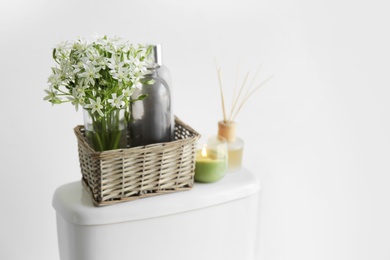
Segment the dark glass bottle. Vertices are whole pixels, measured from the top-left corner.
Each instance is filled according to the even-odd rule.
[[[173,131],[174,127],[173,122],[173,116],[171,102],[171,92],[169,87],[165,80],[159,75],[159,69],[161,65],[161,59],[159,46],[155,46],[154,51],[155,55],[155,64],[150,69],[150,74],[145,77],[145,81],[153,80],[154,84],[144,84],[141,90],[136,90],[133,94],[134,98],[140,95],[148,95],[145,99],[131,103],[131,119],[129,124],[130,142],[131,147],[151,144],[155,143],[168,142],[173,140]]]

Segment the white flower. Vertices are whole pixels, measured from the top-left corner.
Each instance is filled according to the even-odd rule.
[[[147,64],[145,61],[141,61],[139,57],[137,56],[135,57],[131,57],[129,58],[130,64],[130,70],[131,70],[133,75],[137,77],[144,75],[149,73],[147,69]]]
[[[84,69],[84,62],[82,62],[81,60],[77,62],[78,63],[72,65],[73,69],[74,67],[73,73],[76,74],[77,74]]]
[[[115,70],[119,68],[119,66],[123,66],[124,64],[124,62],[121,62],[121,60],[119,56],[115,55],[114,55],[110,58],[106,58],[105,63],[106,61],[107,68],[108,66],[111,70]]]
[[[97,96],[96,103],[93,99],[89,98],[90,104],[85,105],[85,108],[90,109],[92,109],[91,113],[94,114],[92,113],[99,112],[97,113],[101,116],[104,116],[104,113],[100,110],[103,109],[103,105],[101,105],[101,98]]]
[[[104,46],[105,51],[106,51],[112,54],[113,55],[115,55],[118,51],[119,48],[115,42],[109,42],[108,44]]]
[[[73,96],[71,96],[67,97],[75,107],[76,111],[78,111],[79,105],[84,106],[85,106],[84,97],[85,94],[78,94],[76,88],[74,88],[72,92]]]
[[[135,89],[133,88],[127,87],[127,88],[122,90],[122,93],[124,97],[130,97],[133,93]]]
[[[49,76],[48,81],[51,85],[51,87],[61,86],[60,85],[62,84],[61,75],[59,73],[55,72]],[[55,71],[54,69],[53,67],[53,71]]]
[[[92,65],[94,64],[88,63],[90,64],[84,64],[84,68],[85,72],[79,74],[79,77],[83,78],[83,83],[86,85],[91,84],[93,87],[95,84],[95,79],[100,78],[101,76],[98,72],[100,71],[100,67],[96,67]]]
[[[64,78],[71,77],[73,76],[73,72],[72,67],[69,61],[67,60],[61,60],[60,65],[61,71],[60,69],[61,77]]]
[[[96,44],[103,45],[103,46],[108,44],[109,41],[108,40],[106,36],[105,35],[101,35],[97,33],[94,33],[92,36],[95,40],[96,38],[95,42]]]
[[[115,70],[110,70],[110,74],[111,74],[113,78],[118,80],[118,82],[125,82],[130,81],[129,74],[129,69],[125,67],[123,67],[123,63],[120,63],[117,69]]]
[[[74,52],[75,55],[79,57],[84,56],[85,52],[87,51],[90,46],[90,44],[86,41],[82,40],[84,39],[79,39],[73,44],[72,48]]]
[[[114,93],[112,95],[112,99],[108,99],[108,101],[111,105],[113,107],[119,108],[117,109],[124,108],[122,107],[126,104],[125,103],[122,99],[125,97],[122,95],[118,97],[115,96],[118,94]]]
[[[56,46],[53,53],[53,58],[58,65],[52,69],[52,73],[48,79],[49,89],[45,90],[46,94],[44,99],[54,104],[64,103],[70,101],[77,109],[80,105],[103,117],[107,110],[127,108],[130,103],[130,98],[136,88],[141,89],[143,84],[141,82],[148,73],[147,66],[148,62],[151,58],[151,46],[139,45],[134,45],[119,37],[111,38],[104,36],[97,36],[93,43],[81,39],[71,42],[64,42]]]
[[[67,59],[70,53],[71,44],[68,42],[62,42],[55,47],[55,51],[54,53],[55,57],[59,60]]]
[[[86,95],[85,92],[85,91],[88,87],[88,85],[83,85],[85,86],[79,85],[77,85],[72,91],[72,95],[77,98],[78,97],[84,97]]]
[[[55,104],[60,104],[61,102],[61,101],[57,96],[57,91],[53,89],[45,89],[44,91],[46,92],[47,96],[43,98],[45,99],[43,100],[46,100],[50,102],[54,105]]]
[[[92,63],[95,67],[104,67],[106,64],[106,62],[104,58],[97,49],[91,49],[86,52],[86,53],[88,61]]]
[[[142,84],[139,79],[135,79],[137,80],[133,81],[133,85],[135,88],[142,89]]]
[[[122,51],[126,53],[130,51],[131,47],[131,44],[126,41],[127,42],[123,42],[122,48],[121,46]]]

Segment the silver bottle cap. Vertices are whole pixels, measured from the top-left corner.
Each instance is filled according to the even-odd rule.
[[[153,46],[153,56],[155,64],[159,66],[160,68],[162,65],[162,57],[161,44],[158,44]]]

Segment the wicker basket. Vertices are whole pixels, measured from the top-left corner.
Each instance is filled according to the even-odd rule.
[[[200,136],[197,132],[175,117],[175,141],[131,148],[97,152],[92,149],[85,138],[83,126],[76,126],[74,129],[78,142],[79,158],[83,183],[91,192],[94,205],[99,206],[109,205],[141,198],[180,191],[191,189],[194,182],[194,175],[196,142]]]

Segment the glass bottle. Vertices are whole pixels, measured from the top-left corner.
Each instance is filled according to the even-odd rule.
[[[222,121],[218,122],[218,135],[221,136],[227,140],[228,144],[228,171],[235,171],[240,169],[242,165],[243,150],[244,144],[243,140],[240,138],[236,137],[236,123],[234,122],[229,122]]]
[[[102,151],[109,150],[127,148],[127,119],[125,115],[125,109],[114,109],[109,112],[105,111],[103,117],[96,112],[93,113],[90,109],[83,109],[84,120],[85,134],[88,142],[92,148],[96,151]]]
[[[154,64],[148,69],[151,73],[145,76],[145,81],[154,80],[153,84],[147,84],[143,85],[142,89],[134,91],[133,95],[135,98],[141,95],[148,95],[145,99],[131,103],[130,111],[131,119],[129,124],[130,144],[131,147],[137,146],[141,146],[155,143],[168,142],[173,140],[173,133],[174,129],[172,108],[171,103],[171,92],[167,83],[159,74],[159,69],[161,66],[161,52],[159,46],[154,46],[153,50],[154,54]]]

